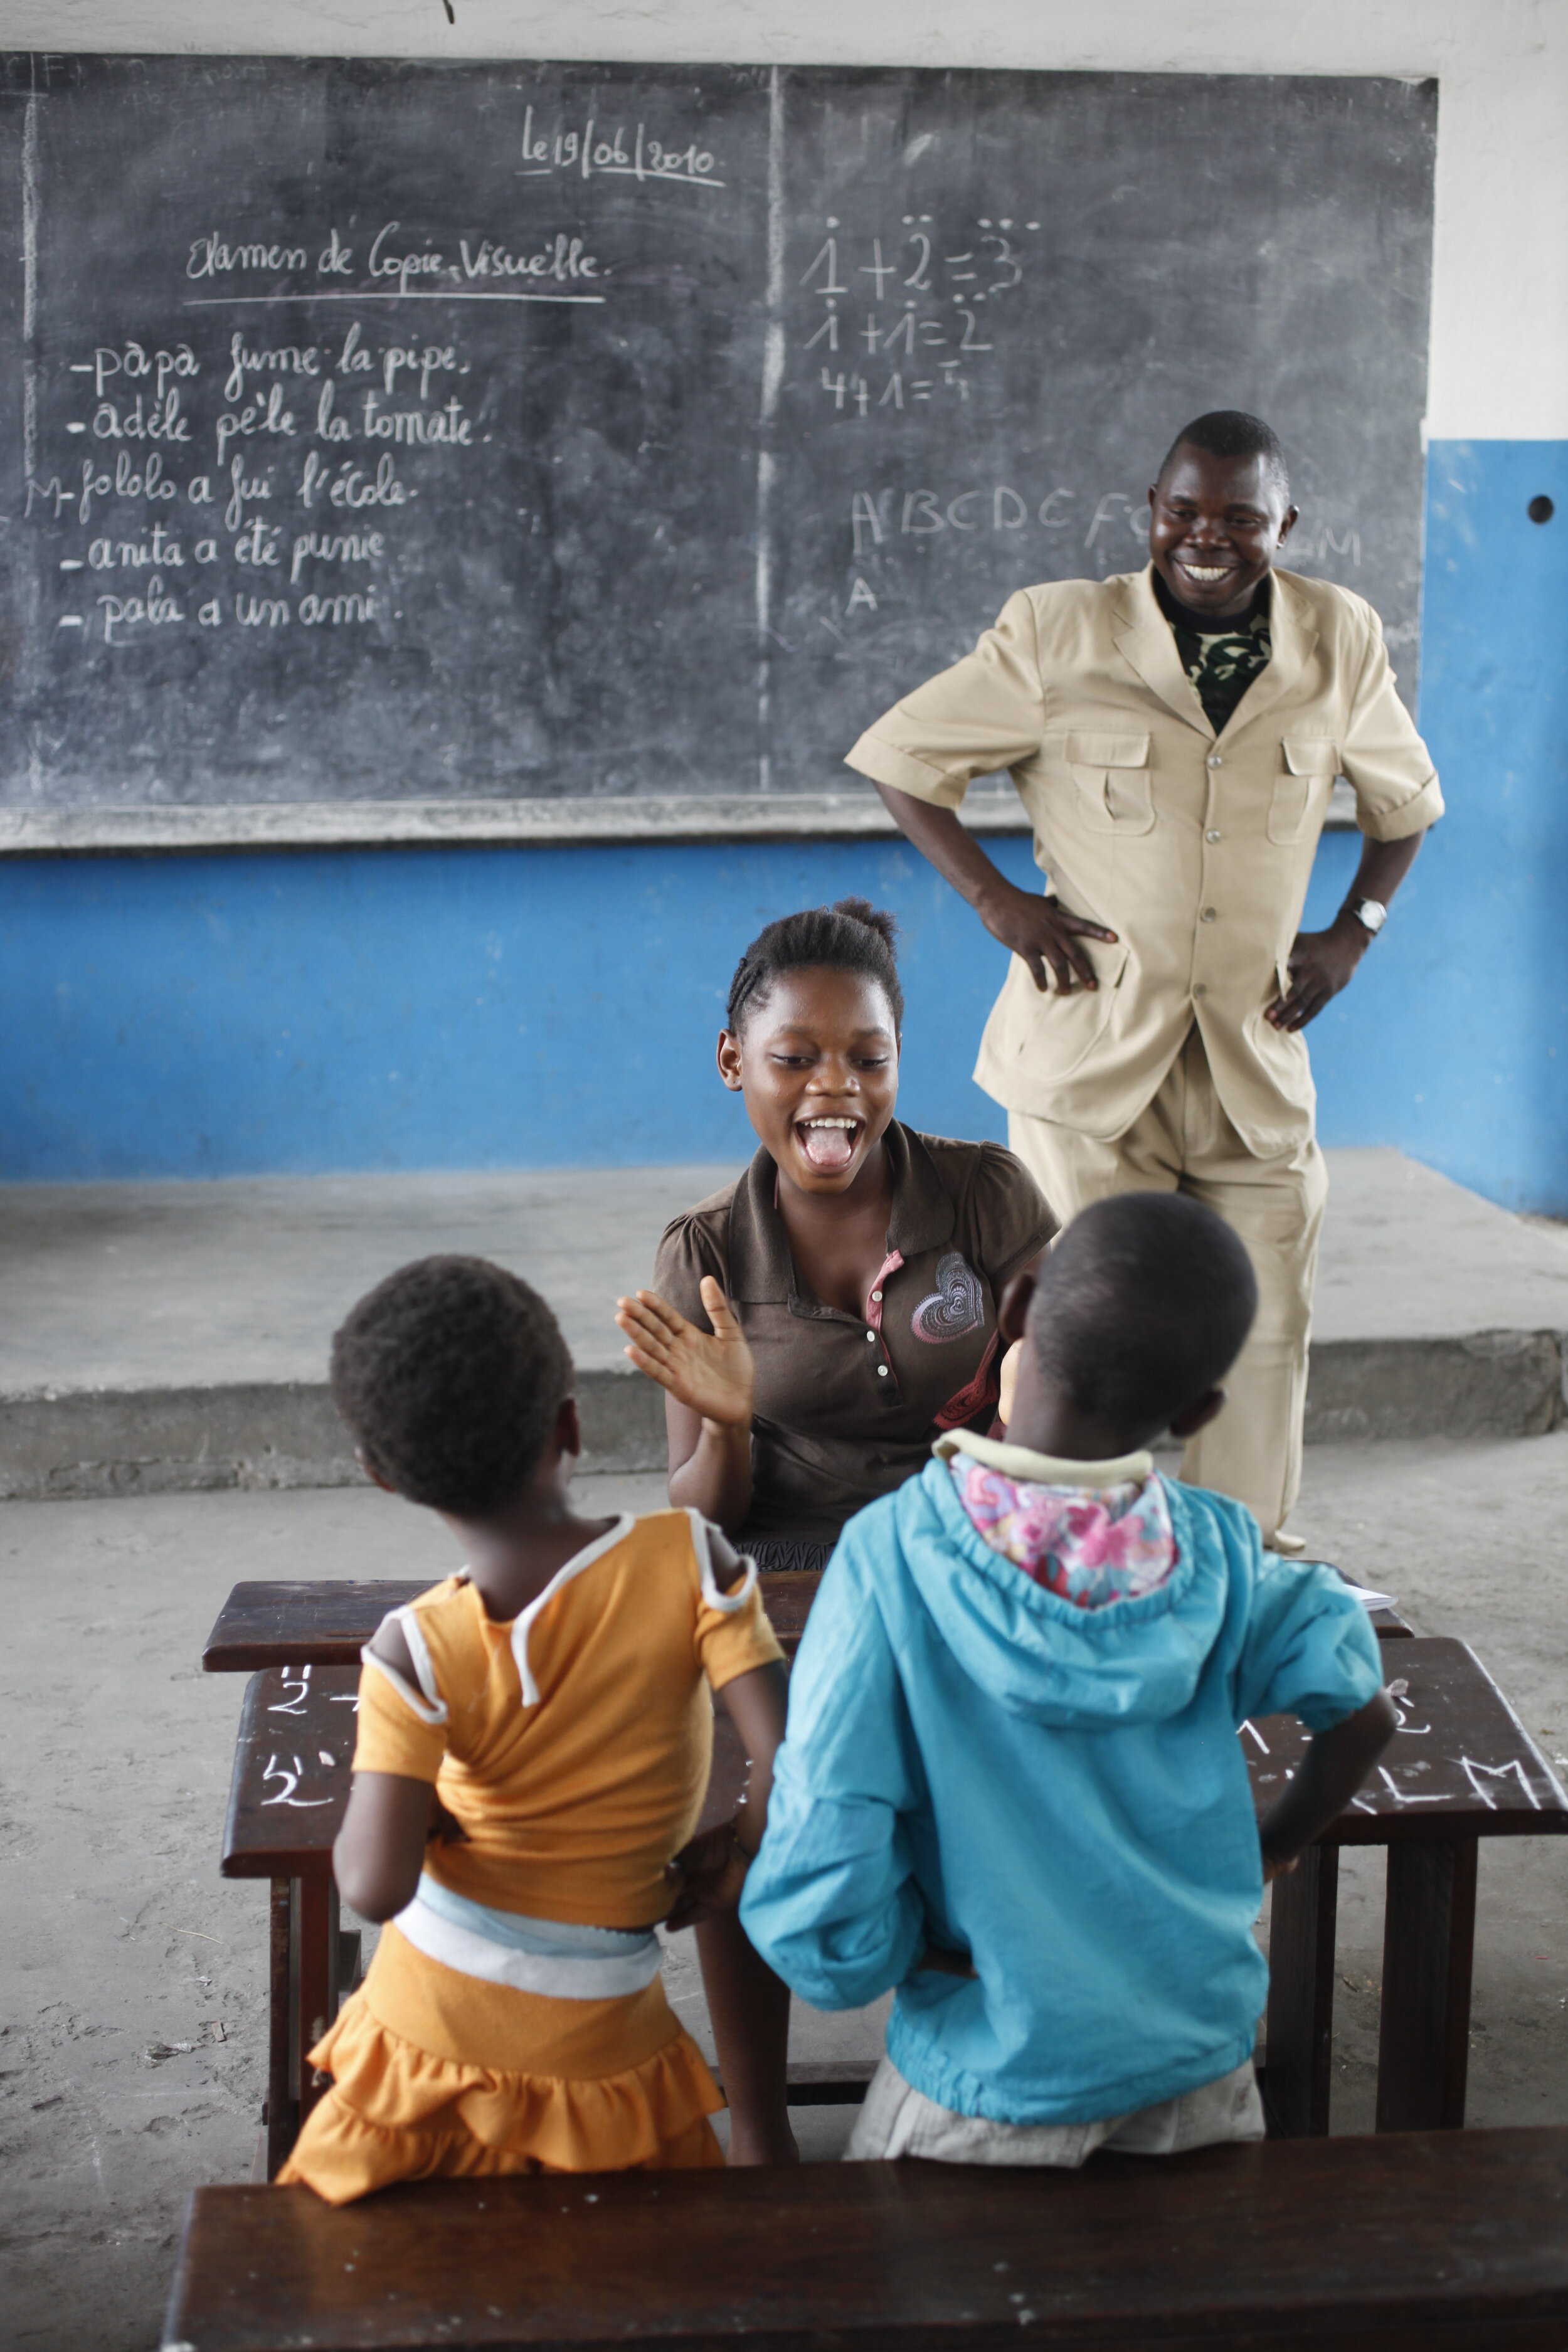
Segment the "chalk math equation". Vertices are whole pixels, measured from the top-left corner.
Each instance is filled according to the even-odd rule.
[[[863,422],[934,403],[966,403],[973,378],[1006,331],[1004,301],[1025,281],[1025,245],[1040,233],[1041,222],[984,217],[947,225],[930,214],[904,214],[896,227],[858,230],[829,213],[819,248],[797,277],[795,348],[801,361],[815,360],[818,373],[805,376],[831,415]]]

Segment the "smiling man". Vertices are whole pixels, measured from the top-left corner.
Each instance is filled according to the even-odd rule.
[[[1376,613],[1351,592],[1273,567],[1297,520],[1279,438],[1260,419],[1223,410],[1201,416],[1178,434],[1151,492],[1150,565],[1139,573],[1022,589],[971,655],[895,705],[852,749],[848,763],[873,779],[901,829],[969,902],[1015,959],[982,1041],[976,1081],[1009,1110],[1009,1141],[1064,1221],[1090,1201],[1130,1189],[1184,1190],[1216,1209],[1247,1243],[1259,1281],[1260,1308],[1221,1416],[1187,1445],[1183,1475],[1246,1501],[1276,1549],[1300,1549],[1283,1527],[1299,1488],[1311,1291],[1326,1191],[1304,1027],[1353,976],[1442,802],[1430,757],[1396,694]],[[1007,768],[1031,818],[1044,897],[1009,883],[955,814],[973,777]],[[1364,847],[1352,889],[1327,930],[1297,929],[1336,773],[1352,784]]]

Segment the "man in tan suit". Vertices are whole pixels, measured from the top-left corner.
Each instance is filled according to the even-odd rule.
[[[1352,977],[1442,802],[1429,754],[1397,697],[1376,613],[1351,592],[1271,567],[1296,520],[1279,440],[1258,419],[1226,410],[1197,419],[1178,436],[1151,492],[1151,565],[1141,573],[1033,586],[1015,593],[972,655],[909,695],[858,740],[848,763],[871,778],[904,833],[961,892],[1015,959],[984,1034],[975,1080],[1009,1111],[1009,1141],[1064,1221],[1090,1201],[1127,1189],[1184,1190],[1215,1208],[1246,1241],[1258,1276],[1261,1307],[1223,1415],[1187,1445],[1183,1475],[1245,1500],[1276,1549],[1300,1549],[1283,1526],[1298,1494],[1312,1282],[1327,1187],[1304,1027]],[[1044,897],[1010,884],[954,814],[974,776],[1007,768],[1032,820]],[[1297,930],[1336,773],[1352,784],[1364,846],[1352,891],[1326,931]]]

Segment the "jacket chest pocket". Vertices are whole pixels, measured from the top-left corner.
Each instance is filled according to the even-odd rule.
[[[1100,835],[1143,835],[1154,826],[1149,761],[1150,736],[1073,732],[1065,738],[1065,755],[1073,782],[1075,815],[1084,830]]]
[[[1289,845],[1299,842],[1307,831],[1314,814],[1314,802],[1320,808],[1326,805],[1339,764],[1337,745],[1327,739],[1294,739],[1282,740],[1280,768],[1273,788],[1267,824],[1268,837],[1276,844]]]

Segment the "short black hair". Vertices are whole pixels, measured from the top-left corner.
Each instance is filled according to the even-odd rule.
[[[1226,458],[1260,457],[1288,504],[1289,498],[1289,471],[1283,446],[1277,434],[1264,420],[1241,410],[1211,411],[1191,421],[1177,434],[1159,468],[1156,482],[1163,481],[1181,448],[1186,446]]]
[[[1135,1192],[1093,1203],[1071,1222],[1042,1265],[1028,1320],[1028,1339],[1043,1370],[1063,1385],[1080,1412],[1127,1431],[1157,1433],[1219,1382],[1240,1351],[1258,1309],[1257,1280],[1244,1244],[1216,1213],[1187,1196]]]
[[[417,1260],[391,1274],[355,1305],[332,1339],[330,1380],[337,1408],[369,1464],[406,1499],[461,1517],[483,1517],[514,1499],[540,1461],[561,1404],[573,1387],[573,1362],[555,1317],[542,1297],[517,1276],[479,1257],[446,1254]]]
[[[727,1027],[736,1034],[747,1013],[765,1001],[774,982],[788,971],[813,967],[837,969],[870,978],[882,987],[892,1011],[895,1034],[901,1033],[904,1002],[893,948],[899,928],[892,914],[874,908],[866,899],[850,896],[829,906],[805,910],[771,922],[744,950],[731,981],[727,1007]]]

